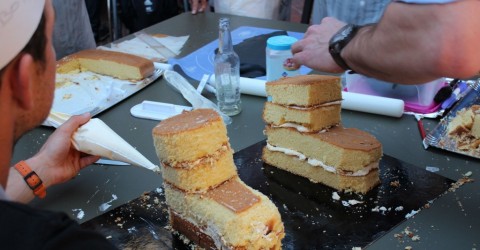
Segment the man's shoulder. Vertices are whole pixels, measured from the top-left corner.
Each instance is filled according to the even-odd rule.
[[[87,247],[97,246],[103,249],[114,249],[114,246],[101,235],[95,232],[84,229],[75,221],[69,218],[67,214],[60,212],[55,212],[44,210],[34,208],[30,206],[18,203],[6,201],[0,201],[0,241],[14,249],[18,249],[43,248],[39,246],[47,248],[72,249],[79,249]]]
[[[0,223],[3,225],[11,223],[16,223],[23,222],[28,224],[33,225],[40,223],[50,222],[54,225],[67,223],[77,223],[69,219],[69,218],[66,214],[57,212],[53,212],[45,210],[37,209],[27,205],[19,203],[6,201],[0,201],[0,211],[2,211],[0,214]]]

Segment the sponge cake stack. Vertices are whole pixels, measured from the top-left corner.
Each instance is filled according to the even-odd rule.
[[[153,135],[155,148],[162,165],[166,202],[169,207],[170,221],[172,228],[205,249],[281,249],[281,241],[285,234],[283,224],[277,208],[265,195],[249,187],[241,181],[237,174],[225,126],[221,118],[213,109],[198,109],[190,112],[186,112],[163,121],[153,129]]]
[[[341,91],[340,78],[335,76],[307,75],[281,79],[266,84],[266,91],[272,101],[265,104],[263,117],[267,125],[265,132],[267,139],[267,145],[263,151],[263,160],[268,164],[307,178],[316,183],[322,183],[338,190],[345,190],[363,193],[367,192],[379,183],[378,163],[382,155],[381,145],[374,137],[367,133],[354,128],[344,128],[340,125],[341,97]]]

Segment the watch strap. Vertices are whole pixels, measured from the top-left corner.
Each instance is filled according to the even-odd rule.
[[[14,167],[20,174],[22,176],[26,183],[36,196],[43,198],[46,196],[46,189],[41,179],[36,173],[35,171],[31,170],[31,169],[25,161],[19,161]]]
[[[352,24],[348,24],[343,27],[334,35],[332,37],[329,42],[329,51],[331,55],[334,60],[341,68],[345,70],[350,70],[351,68],[349,66],[341,56],[341,53],[343,49],[353,38],[356,34],[360,26]],[[349,29],[349,33],[345,35],[343,39],[336,41],[337,37],[344,34],[341,34],[345,32]]]

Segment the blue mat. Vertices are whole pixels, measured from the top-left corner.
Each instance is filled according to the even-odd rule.
[[[174,58],[169,60],[169,64],[173,65],[178,64],[189,77],[194,79],[200,81],[204,74],[214,74],[214,69],[213,65],[214,59],[214,52],[218,47],[218,38],[192,53],[182,58],[176,59]],[[278,30],[245,26],[241,26],[231,32],[233,43],[235,45],[240,43],[246,39],[260,35],[267,34]],[[287,31],[288,35],[300,39],[305,35],[303,33]],[[301,74],[308,74],[311,70],[310,68],[303,66],[300,69]],[[257,78],[260,79],[265,79],[265,75]]]

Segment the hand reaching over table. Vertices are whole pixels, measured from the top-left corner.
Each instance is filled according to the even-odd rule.
[[[325,17],[319,25],[313,25],[308,28],[303,39],[292,45],[293,62],[298,65],[303,65],[320,71],[336,73],[340,73],[344,71],[333,59],[329,52],[329,39],[340,29],[347,24],[332,17]]]

